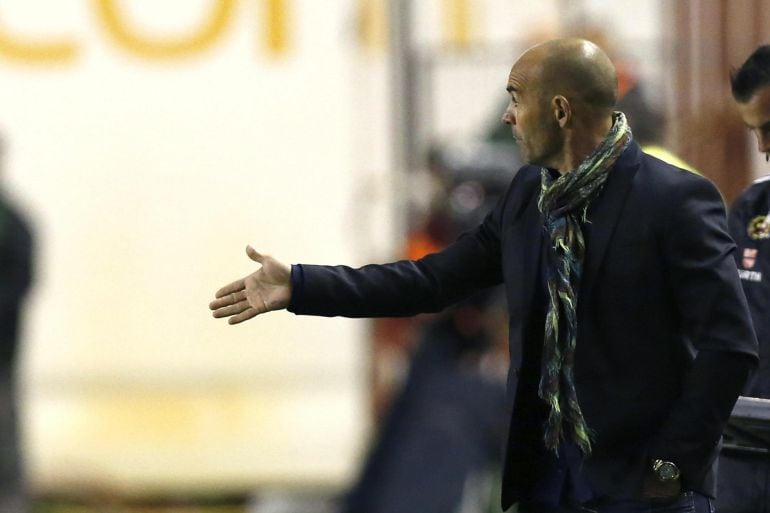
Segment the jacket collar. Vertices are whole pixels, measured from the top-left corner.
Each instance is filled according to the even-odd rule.
[[[585,299],[591,296],[593,286],[602,264],[619,219],[622,213],[635,176],[641,164],[641,150],[638,144],[632,140],[613,166],[604,188],[600,195],[589,209],[588,218],[591,223],[591,229],[586,241],[586,251],[579,294],[578,308],[587,303]],[[523,250],[521,255],[523,268],[529,270],[539,269],[544,232],[542,215],[537,208],[538,187],[534,187],[532,195],[521,217],[518,221]],[[530,275],[518,287],[525,306],[525,311],[529,311],[535,287],[539,280],[539,273],[530,271]]]

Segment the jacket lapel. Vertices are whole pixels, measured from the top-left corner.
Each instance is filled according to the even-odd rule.
[[[640,166],[641,151],[637,143],[632,141],[616,162],[611,171],[601,195],[589,210],[588,218],[591,223],[590,234],[586,242],[586,254],[584,262],[580,288],[580,296],[589,297],[616,226],[622,212],[635,175]],[[586,300],[579,303],[585,305]]]

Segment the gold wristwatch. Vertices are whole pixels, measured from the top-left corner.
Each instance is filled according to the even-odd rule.
[[[655,459],[652,463],[652,469],[656,476],[660,482],[669,482],[676,481],[680,476],[680,471],[676,464],[672,462],[659,459]]]

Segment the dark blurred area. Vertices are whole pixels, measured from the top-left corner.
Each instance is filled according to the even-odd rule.
[[[23,480],[20,440],[19,411],[17,388],[17,357],[20,347],[20,328],[23,304],[32,282],[33,266],[33,235],[31,227],[0,183],[0,512],[19,513],[27,511],[27,499]]]
[[[505,416],[505,377],[507,370],[507,320],[503,293],[499,287],[482,292],[439,314],[409,319],[375,319],[375,354],[399,354],[403,383],[386,382],[376,389],[376,417],[380,419],[375,439],[357,482],[344,500],[341,511],[345,513],[438,513],[456,511],[496,511],[499,507],[495,489],[507,420]],[[426,209],[412,209],[411,228],[404,253],[409,258],[418,258],[448,245],[464,232],[478,225],[505,191],[521,162],[511,137],[506,141],[485,140],[473,142],[437,145],[428,152],[427,167],[434,193]]]

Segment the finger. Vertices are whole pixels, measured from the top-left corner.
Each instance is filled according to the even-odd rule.
[[[239,314],[228,319],[228,323],[232,325],[242,322],[257,316],[259,312],[255,308],[250,308]]]
[[[241,291],[228,294],[220,298],[214,300],[209,303],[209,308],[213,310],[224,307],[236,304],[246,299],[246,294],[245,290],[241,290]]]
[[[220,298],[229,294],[240,291],[245,289],[244,279],[240,279],[233,282],[221,288],[216,292],[215,297]]]
[[[252,246],[248,245],[246,248],[246,252],[249,257],[249,258],[258,263],[262,264],[264,259],[264,256],[255,250]]]
[[[238,303],[228,306],[214,310],[213,317],[220,318],[239,314],[250,308],[250,304],[245,300]]]

